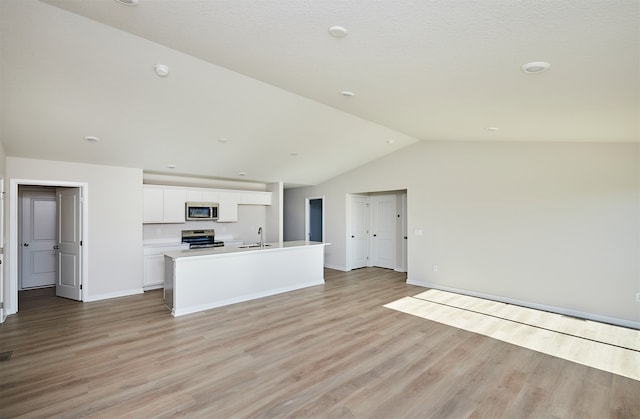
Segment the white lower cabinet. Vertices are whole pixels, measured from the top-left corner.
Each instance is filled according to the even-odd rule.
[[[164,265],[164,253],[187,249],[190,247],[186,244],[175,244],[177,245],[157,246],[144,246],[144,266],[143,289],[148,290],[160,288],[164,287],[164,274],[165,270]]]
[[[143,286],[144,290],[162,287],[164,282],[164,254],[158,255],[150,255],[144,257],[144,277]]]

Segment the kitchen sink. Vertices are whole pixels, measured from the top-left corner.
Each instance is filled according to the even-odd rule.
[[[237,247],[239,248],[259,248],[262,246],[258,243],[254,243],[253,244],[241,245]],[[265,244],[261,247],[268,247],[273,246],[270,244]]]

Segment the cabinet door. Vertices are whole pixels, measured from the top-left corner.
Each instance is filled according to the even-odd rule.
[[[159,187],[150,187],[144,186],[143,191],[144,195],[143,218],[143,223],[162,223],[163,221],[164,208],[163,199],[163,189]]]
[[[163,198],[164,218],[163,216],[164,223],[185,223],[185,217],[186,189],[165,189]]]
[[[211,203],[219,203],[219,192],[217,191],[207,190],[203,190],[202,193],[202,202]]]
[[[149,255],[144,257],[144,279],[143,286],[145,289],[149,289],[153,287],[157,288],[164,285],[164,255]]]
[[[202,191],[197,189],[187,189],[186,192],[186,201],[189,202],[199,202],[203,201],[202,196]]]
[[[243,191],[241,195],[241,204],[256,205],[272,205],[272,192],[247,191]]]
[[[241,197],[240,193],[234,192],[220,192],[219,195],[218,222],[238,222],[238,206]]]

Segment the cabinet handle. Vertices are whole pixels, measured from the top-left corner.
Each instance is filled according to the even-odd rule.
[[[24,247],[28,247],[29,245],[29,243],[24,243],[23,245]]]

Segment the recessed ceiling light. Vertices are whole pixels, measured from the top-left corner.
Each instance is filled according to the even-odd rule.
[[[246,176],[246,172],[239,172],[238,175],[241,176]]]
[[[342,91],[340,94],[343,96],[348,97],[352,97],[356,95],[353,92],[349,91]]]
[[[394,139],[390,139],[385,142],[388,144],[394,144],[395,142],[395,140]]]
[[[289,154],[291,155],[289,156],[296,157],[299,155],[297,152],[293,152]]]
[[[156,74],[161,77],[164,77],[168,76],[169,72],[168,66],[160,64],[156,64],[154,67]]]
[[[544,72],[550,68],[550,63],[546,62],[531,62],[529,63],[523,64],[521,68],[524,73],[531,74],[535,74]]]
[[[84,141],[88,143],[92,143],[94,144],[100,142],[100,140],[98,137],[92,136],[86,136],[85,138],[84,136]]]
[[[218,139],[218,142],[224,144],[228,143],[230,141],[226,138],[223,137]]]
[[[486,128],[488,131],[495,132],[499,130],[499,128],[497,127],[488,127]]]
[[[169,164],[168,163],[167,168],[171,169],[175,169],[177,166],[174,164]]]
[[[328,31],[331,36],[335,38],[342,38],[346,37],[348,32],[347,31],[344,27],[340,26],[332,26],[328,28]]]
[[[116,0],[116,2],[117,2],[124,5],[130,6],[134,6],[138,4],[138,0]]]

